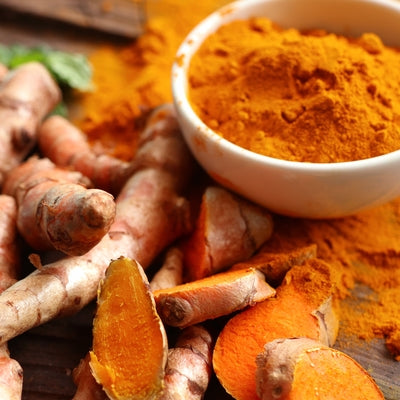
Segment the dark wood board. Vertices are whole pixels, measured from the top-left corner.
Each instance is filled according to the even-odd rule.
[[[75,390],[71,375],[73,369],[90,348],[91,340],[91,330],[94,307],[93,302],[76,315],[56,320],[33,329],[10,341],[9,345],[12,355],[22,364],[24,371],[24,387],[23,400],[62,400],[71,399]],[[0,12],[0,43],[5,44],[22,43],[28,45],[46,44],[64,50],[88,53],[101,44],[111,44],[122,47],[131,41],[118,35],[112,35],[86,28],[73,28],[69,25],[49,20],[44,24],[42,20],[8,10]],[[345,351],[352,356],[371,373],[384,393],[386,400],[400,400],[400,363],[393,360],[388,353],[382,341],[368,343],[360,341],[356,338],[345,338],[340,335],[336,347]],[[205,399],[231,399],[220,386],[214,377]],[[363,297],[363,292],[359,290],[359,296]]]
[[[88,1],[76,0],[58,0],[54,1],[50,0],[0,0],[0,9],[4,12],[9,10],[19,14],[38,17],[45,21],[50,21],[58,23],[62,23],[109,33],[129,38],[137,37],[142,31],[143,25],[145,18],[145,0],[92,0]]]

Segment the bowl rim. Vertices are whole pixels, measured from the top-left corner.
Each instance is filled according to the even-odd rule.
[[[243,8],[260,3],[273,2],[278,0],[237,0],[223,6],[212,13],[195,26],[184,39],[177,50],[172,66],[171,82],[173,98],[178,114],[185,115],[186,119],[191,121],[196,131],[206,137],[218,147],[226,150],[235,155],[250,158],[259,163],[282,169],[312,172],[339,172],[349,170],[353,172],[357,169],[374,169],[396,162],[400,164],[400,149],[382,155],[356,160],[336,162],[324,162],[320,163],[286,160],[263,155],[244,148],[222,137],[206,125],[195,112],[187,96],[188,82],[186,73],[192,57],[206,37],[222,25],[221,15],[228,14],[234,10],[235,15]],[[349,0],[355,3],[367,3],[395,10],[400,15],[400,2],[396,0]],[[322,3],[327,0],[311,0],[317,3]]]

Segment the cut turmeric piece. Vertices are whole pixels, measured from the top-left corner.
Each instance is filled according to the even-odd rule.
[[[277,288],[276,296],[254,305],[231,318],[222,330],[217,339],[213,355],[213,366],[218,379],[227,392],[238,400],[254,400],[259,399],[256,393],[255,377],[256,369],[255,358],[262,351],[264,344],[276,339],[284,337],[307,337],[320,341],[326,345],[332,345],[336,337],[338,329],[336,316],[330,306],[330,300],[334,287],[336,277],[331,275],[331,268],[323,261],[316,259],[311,259],[301,266],[295,266],[287,274],[282,284]],[[323,315],[324,311],[328,318]]]
[[[230,267],[235,263],[245,260],[249,257],[271,236],[273,229],[273,223],[271,215],[267,210],[248,201],[234,194],[223,188],[215,186],[208,186],[205,191],[201,201],[199,214],[194,231],[184,247],[184,262],[186,270],[186,280],[189,281],[203,278],[221,271]]]
[[[111,262],[106,272],[105,278],[100,287],[98,297],[98,306],[93,325],[93,349],[90,353],[90,365],[95,379],[103,388],[111,400],[128,400],[144,399],[148,400],[156,398],[161,391],[168,351],[167,337],[164,327],[156,311],[155,304],[149,286],[147,278],[140,264],[130,259],[121,257],[117,260]]]
[[[265,345],[263,352],[256,357],[257,369],[257,392],[261,400],[296,400],[300,399],[315,400],[384,400],[383,394],[367,371],[353,359],[341,351],[323,345],[317,341],[306,338],[289,338],[285,339],[277,339]]]
[[[266,282],[263,274],[259,271],[255,269],[248,269],[246,270],[228,271],[217,274],[198,280],[166,289],[158,290],[154,291],[154,296],[157,306],[158,313],[164,322],[169,325],[182,328],[212,319],[227,315],[275,295],[275,290]]]

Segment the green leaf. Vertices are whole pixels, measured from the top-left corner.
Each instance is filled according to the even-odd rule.
[[[87,90],[91,88],[92,69],[85,56],[81,54],[73,54],[57,51],[52,51],[47,53],[45,58],[44,63],[59,83],[63,84],[72,88],[83,90]]]
[[[9,60],[8,67],[11,69],[15,68],[23,64],[34,61],[43,63],[45,59],[45,55],[47,51],[46,49],[41,47],[29,48],[19,45],[15,45],[10,47],[11,56]]]
[[[49,47],[45,46],[28,47],[23,45],[16,45],[8,46],[0,45],[0,62],[12,69],[17,67],[25,63],[36,61],[45,65],[62,89],[71,88],[81,90],[87,90],[91,89],[92,68],[86,56],[82,54],[75,54],[54,50]]]
[[[59,102],[51,112],[50,115],[59,115],[63,117],[67,118],[68,114],[68,109],[65,103],[63,102]]]
[[[8,67],[10,59],[11,59],[12,55],[12,54],[11,50],[7,47],[3,45],[0,45],[0,62]]]

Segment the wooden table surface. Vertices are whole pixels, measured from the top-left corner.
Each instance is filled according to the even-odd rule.
[[[73,369],[90,348],[91,340],[91,330],[94,307],[92,303],[76,315],[56,320],[34,329],[10,341],[9,346],[13,357],[20,362],[24,370],[24,400],[62,400],[71,399],[75,391],[71,375]],[[22,16],[7,12],[0,7],[0,44],[23,43],[29,45],[46,44],[64,50],[88,53],[100,45],[105,43],[122,46],[128,43],[132,40],[88,30],[72,28],[66,25],[49,21],[44,24],[31,17]],[[363,343],[354,338],[345,338],[339,335],[336,347],[345,351],[352,356],[369,371],[383,391],[386,400],[400,400],[400,363],[395,361],[388,353],[382,341],[376,341],[372,343]],[[205,399],[230,399],[213,378]],[[360,297],[364,293],[360,290]]]

